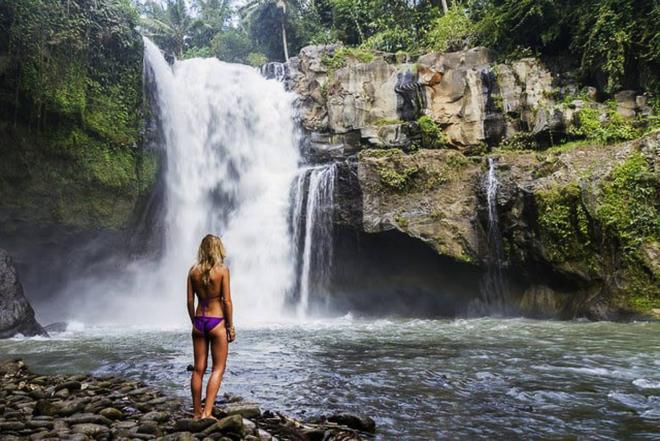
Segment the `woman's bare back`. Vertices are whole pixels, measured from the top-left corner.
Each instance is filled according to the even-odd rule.
[[[192,287],[198,298],[199,302],[196,309],[195,315],[199,316],[203,314],[214,317],[224,317],[222,305],[223,298],[225,295],[224,288],[228,270],[226,266],[222,265],[217,265],[211,269],[209,277],[209,283],[205,286],[202,280],[202,270],[197,264],[190,269],[190,276]],[[206,304],[205,311],[202,311],[202,304]]]

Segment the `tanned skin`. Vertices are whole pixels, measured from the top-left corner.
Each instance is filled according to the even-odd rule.
[[[200,305],[195,309],[194,302],[194,295],[203,300],[210,299],[204,315],[211,317],[226,317],[221,323],[210,331],[208,338],[193,326],[192,333],[194,356],[194,367],[191,379],[191,389],[195,418],[212,418],[212,411],[225,369],[228,352],[228,343],[235,340],[235,332],[233,326],[233,310],[231,298],[229,278],[229,269],[223,265],[217,265],[211,269],[209,283],[206,287],[202,282],[202,270],[196,265],[190,269],[187,281],[187,308],[192,324],[193,316],[202,316],[202,309]],[[207,365],[209,344],[211,348],[212,360],[212,370],[207,386],[205,405],[201,407],[201,395],[203,378]]]

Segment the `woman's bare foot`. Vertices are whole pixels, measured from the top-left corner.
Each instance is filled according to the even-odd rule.
[[[211,414],[212,415],[204,415],[203,414],[202,419],[211,419],[217,421],[219,420]]]

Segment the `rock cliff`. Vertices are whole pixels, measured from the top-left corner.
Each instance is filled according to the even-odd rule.
[[[499,228],[497,265],[506,277],[507,300],[516,311],[527,315],[568,318],[584,316],[596,319],[622,318],[641,313],[648,314],[660,306],[658,196],[658,131],[636,141],[606,146],[594,141],[561,145],[585,127],[580,112],[587,108],[598,120],[634,118],[650,113],[644,97],[629,91],[618,94],[610,105],[596,102],[593,88],[581,93],[569,75],[553,74],[538,60],[530,58],[497,64],[490,50],[482,47],[456,53],[424,55],[413,63],[406,57],[375,53],[366,54],[334,46],[310,46],[283,68],[285,84],[299,95],[300,121],[308,133],[307,154],[311,161],[337,161],[341,163],[335,202],[335,224],[372,236],[395,230],[428,245],[437,255],[451,259],[450,271],[456,271],[456,264],[485,271],[494,262],[488,238],[489,216],[485,183],[491,162],[498,184],[494,207]],[[475,294],[466,296],[465,303],[474,301]]]

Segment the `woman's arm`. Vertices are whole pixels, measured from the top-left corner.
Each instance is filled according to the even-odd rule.
[[[225,325],[227,329],[228,333],[228,339],[231,343],[235,338],[235,333],[233,323],[233,307],[231,297],[229,273],[229,269],[226,267],[223,277],[222,285],[223,299],[223,308],[225,320]]]
[[[194,294],[192,286],[191,276],[190,271],[187,278],[187,308],[191,323],[192,321],[193,323],[194,313],[195,315],[194,306]]]

